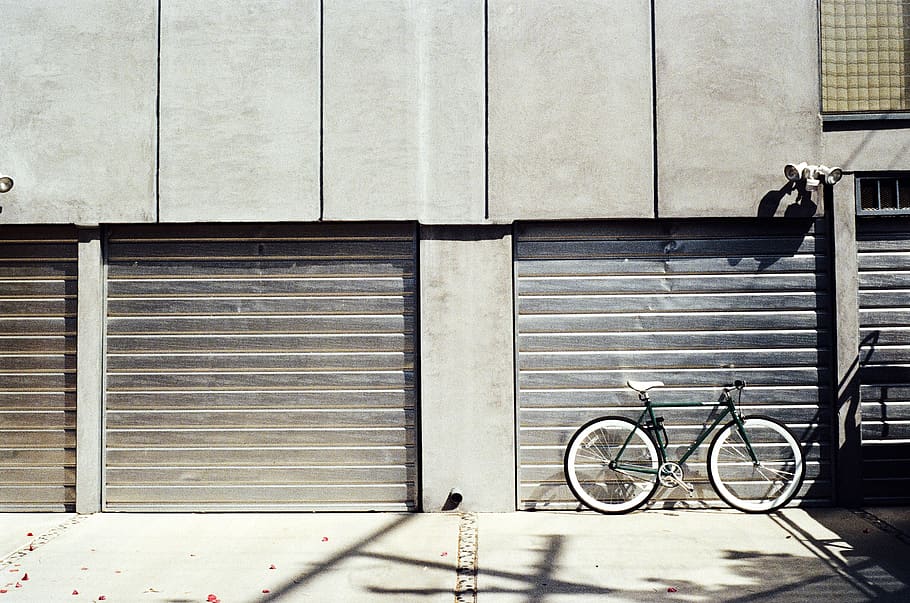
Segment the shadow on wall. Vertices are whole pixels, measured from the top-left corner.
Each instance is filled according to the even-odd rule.
[[[789,237],[780,239],[774,254],[754,258],[757,262],[757,271],[763,271],[785,257],[791,257],[797,254],[803,243],[803,237],[809,233],[814,226],[818,205],[813,199],[813,192],[805,190],[805,183],[801,181],[797,182],[788,181],[781,189],[768,191],[759,202],[757,217],[761,219],[772,219],[778,216],[781,205],[788,197],[795,196],[783,212],[783,217],[791,219],[787,226]],[[731,257],[727,260],[732,267],[737,265],[745,258],[737,257]],[[825,194],[823,189],[814,194]]]
[[[796,198],[785,208],[783,216],[787,218],[810,218],[816,215],[818,205],[812,199],[812,192],[806,190],[804,182],[795,183],[789,180],[781,189],[768,191],[760,201],[757,214],[758,218],[769,218],[777,216],[781,203],[796,191]]]

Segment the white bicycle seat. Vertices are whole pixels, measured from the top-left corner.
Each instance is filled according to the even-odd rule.
[[[660,381],[627,381],[627,385],[634,390],[640,393],[644,393],[653,388],[658,387],[662,387],[666,384]]]

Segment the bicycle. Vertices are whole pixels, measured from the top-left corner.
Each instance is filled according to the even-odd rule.
[[[718,431],[708,450],[707,469],[711,484],[720,498],[732,507],[748,513],[770,512],[787,504],[799,490],[805,471],[805,461],[802,449],[790,429],[777,420],[761,415],[743,416],[734,403],[732,392],[737,390],[739,402],[746,384],[738,379],[732,386],[725,387],[718,402],[651,402],[648,391],[665,385],[659,381],[628,381],[627,385],[637,392],[644,408],[636,421],[618,416],[606,416],[592,420],[578,429],[569,441],[564,458],[564,467],[567,483],[577,499],[589,508],[607,514],[626,513],[641,507],[653,496],[659,484],[669,488],[682,487],[692,496],[695,488],[684,481],[682,466],[726,417],[733,416],[731,420]],[[722,410],[710,426],[704,427],[695,440],[676,461],[667,461],[668,438],[663,418],[655,415],[655,409],[692,407],[709,406]]]

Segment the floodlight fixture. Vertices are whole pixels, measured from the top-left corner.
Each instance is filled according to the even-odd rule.
[[[794,182],[803,178],[804,170],[809,166],[805,161],[797,164],[787,164],[784,169],[784,176],[790,181]]]
[[[834,167],[830,168],[826,166],[819,166],[817,171],[819,175],[823,177],[826,184],[833,186],[843,178],[843,170],[838,167]]]

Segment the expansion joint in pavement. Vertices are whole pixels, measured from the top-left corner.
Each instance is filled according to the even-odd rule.
[[[475,603],[477,599],[477,547],[478,535],[477,516],[473,513],[464,513],[460,515],[458,542],[458,555],[456,572],[455,603]]]
[[[88,516],[86,515],[76,515],[57,525],[36,537],[27,544],[13,551],[0,559],[0,568],[4,568],[25,557],[31,552],[61,535],[70,528],[80,523]]]
[[[882,531],[892,535],[906,545],[910,545],[910,535],[867,510],[863,509],[850,509],[851,512]]]

